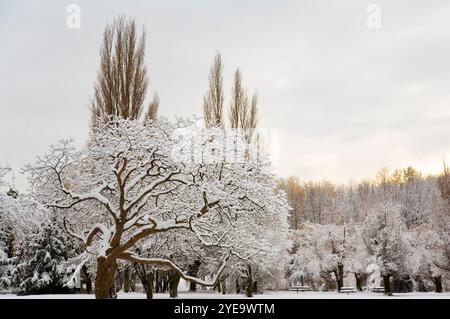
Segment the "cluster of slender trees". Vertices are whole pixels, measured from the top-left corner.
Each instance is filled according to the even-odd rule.
[[[104,123],[114,118],[148,121],[157,119],[160,102],[158,94],[154,95],[146,105],[146,96],[149,82],[147,68],[145,64],[145,29],[139,36],[134,20],[122,16],[106,27],[103,38],[103,42],[100,54],[101,61],[91,106],[91,131],[95,130],[100,120]],[[217,52],[209,73],[207,93],[203,97],[203,116],[205,128],[213,128],[232,129],[241,131],[247,143],[257,143],[254,133],[257,125],[257,94],[250,96],[243,84],[241,71],[237,69],[234,74],[232,89],[228,111],[224,107],[225,101],[223,73],[224,66],[221,54]],[[145,266],[139,265],[134,267],[133,274],[140,278],[144,286],[156,281],[156,290],[165,289],[160,287],[170,287],[170,284],[164,284],[164,278],[168,273],[167,282],[178,282],[180,278],[176,272],[164,272],[158,278],[158,271],[147,271]],[[244,266],[243,272],[248,279],[234,278],[237,293],[244,287],[247,295],[251,296],[257,288],[257,283],[252,276],[251,264]],[[188,266],[191,275],[197,275],[200,261],[195,259],[193,264]],[[220,291],[225,293],[225,279],[214,285]],[[124,275],[124,279],[126,288],[131,285],[127,282],[131,275]],[[195,291],[196,285],[193,281],[190,285],[190,291]],[[125,274],[128,274],[130,268],[126,267]],[[176,292],[170,294],[175,296]]]

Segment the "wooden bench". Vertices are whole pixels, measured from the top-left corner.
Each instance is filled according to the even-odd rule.
[[[340,292],[341,293],[345,293],[349,294],[350,293],[355,293],[358,291],[353,287],[341,287]]]
[[[303,292],[307,291],[311,291],[312,290],[310,286],[294,286],[289,289],[291,291],[296,291],[298,293],[299,291]]]
[[[378,293],[384,293],[385,290],[384,287],[373,287],[372,289],[371,287],[371,292]]]

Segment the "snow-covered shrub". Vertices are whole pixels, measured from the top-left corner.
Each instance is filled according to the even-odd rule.
[[[66,267],[65,263],[74,251],[71,239],[69,239],[55,216],[51,217],[51,213],[36,201],[22,196],[14,197],[0,194],[0,288],[27,294],[31,294],[51,292],[63,292],[68,290],[63,287]]]
[[[68,259],[72,249],[68,245],[66,237],[58,227],[54,223],[46,222],[32,233],[28,235],[28,240],[22,242],[18,248],[16,263],[11,272],[11,284],[19,289],[21,294],[31,294],[60,293],[69,292],[68,288],[64,286],[67,276],[65,263]]]

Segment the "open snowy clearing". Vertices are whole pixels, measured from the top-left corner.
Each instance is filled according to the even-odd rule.
[[[395,294],[389,297],[381,293],[371,293],[361,292],[348,294],[332,292],[293,292],[280,291],[276,292],[268,292],[263,294],[255,295],[252,299],[386,299],[450,299],[450,292],[440,293],[403,293]],[[81,294],[63,295],[41,295],[19,296],[11,294],[0,294],[0,299],[94,299],[94,295]],[[192,293],[180,292],[178,299],[247,299],[243,294],[230,294],[224,295],[216,293],[203,292]],[[119,292],[118,299],[147,299],[144,293],[127,293]],[[153,294],[155,299],[170,299],[168,293]]]

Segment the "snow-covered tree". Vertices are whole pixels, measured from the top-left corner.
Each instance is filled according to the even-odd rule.
[[[446,164],[444,164],[444,170],[438,177],[437,181],[441,196],[441,201],[435,201],[436,205],[434,210],[433,227],[438,235],[439,237],[441,256],[439,261],[434,264],[450,275],[450,170]]]
[[[276,190],[276,182],[269,162],[237,133],[227,135],[222,129],[210,129],[199,135],[191,127],[178,123],[176,127],[163,119],[143,124],[136,121],[118,119],[98,126],[87,149],[76,151],[68,140],[50,148],[50,152],[39,158],[35,164],[27,167],[34,196],[49,207],[68,211],[65,224],[68,231],[82,241],[96,259],[97,263],[95,290],[97,299],[111,297],[114,275],[118,260],[170,268],[183,278],[204,285],[213,285],[230,258],[247,259],[258,252],[270,250],[270,243],[261,232],[268,227],[284,227],[288,207],[283,193]],[[215,247],[222,264],[215,269],[216,277],[210,282],[189,276],[170,258],[147,258],[137,255],[135,249],[142,240],[155,235],[177,230],[189,230],[205,247]]]
[[[386,294],[391,294],[390,282],[390,278],[395,275],[399,275],[404,271],[409,251],[408,243],[409,239],[404,220],[401,214],[401,206],[390,201],[383,201],[373,206],[370,211],[365,221],[363,233],[365,242],[368,252],[372,257],[374,262],[380,269],[385,289]]]
[[[12,286],[11,279],[11,274],[18,262],[18,256],[21,245],[25,243],[29,242],[31,234],[40,229],[42,223],[48,220],[48,211],[38,203],[32,200],[22,197],[15,198],[7,195],[0,194],[0,285],[4,288],[9,288]]]
[[[262,241],[266,241],[268,249],[263,249],[256,251],[246,259],[240,259],[234,260],[234,263],[227,266],[224,272],[225,278],[222,282],[227,283],[228,291],[236,290],[237,293],[244,292],[247,297],[252,297],[254,293],[259,293],[269,289],[276,289],[286,286],[284,277],[287,270],[286,267],[288,260],[288,250],[290,243],[287,237],[287,223],[281,227],[273,228],[273,224],[263,225],[257,232]]]
[[[338,292],[343,285],[348,254],[351,252],[351,242],[347,238],[347,231],[346,226],[342,225],[329,224],[325,225],[308,223],[302,225],[299,231],[293,233],[296,252],[291,263],[290,270],[291,281],[303,283],[305,279],[312,277],[319,277],[325,275],[332,275],[335,280]]]
[[[210,265],[212,273],[218,268],[217,260],[208,259],[207,250],[197,238],[189,230],[183,229],[178,229],[175,231],[170,231],[145,238],[135,251],[138,254],[146,258],[164,258],[169,259],[179,267],[188,270],[188,275],[190,266],[198,262],[202,265]],[[149,265],[134,263],[134,267],[146,292],[149,299],[153,298],[153,284],[156,272],[163,271],[167,273],[169,284],[169,293],[171,297],[176,297],[178,284],[181,278],[180,274],[169,267],[157,267]],[[198,276],[198,270],[194,273]]]
[[[74,250],[68,247],[67,235],[63,234],[61,229],[57,227],[55,222],[48,222],[43,224],[41,228],[35,230],[32,234],[28,234],[28,239],[19,245],[16,257],[16,263],[13,268],[11,274],[11,283],[19,288],[21,294],[41,294],[45,293],[49,294],[56,293],[69,292],[67,286],[65,286],[68,274],[64,263],[70,258],[69,254]]]
[[[290,231],[289,236],[292,242],[292,256],[288,268],[288,274],[290,283],[294,285],[299,284],[303,286],[306,282],[310,282],[313,287],[317,277],[320,277],[321,273],[320,259],[315,252],[314,244],[309,240],[313,231],[312,227],[307,224],[302,224],[299,230]]]
[[[415,228],[412,233],[411,240],[413,249],[412,252],[412,256],[409,260],[408,265],[411,271],[415,275],[415,279],[419,291],[428,291],[430,286],[434,286],[434,291],[439,293],[442,292],[442,277],[445,276],[446,271],[439,266],[444,257],[442,249],[445,245],[442,241],[442,236],[439,235],[433,227],[433,223],[428,223]]]

